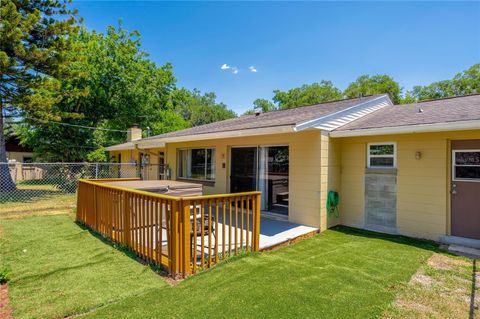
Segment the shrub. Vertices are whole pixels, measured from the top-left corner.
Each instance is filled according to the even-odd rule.
[[[3,266],[4,267],[0,267],[0,284],[4,284],[8,282],[10,279],[10,277],[11,271],[9,267]]]

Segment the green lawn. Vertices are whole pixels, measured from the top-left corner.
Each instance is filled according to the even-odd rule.
[[[3,229],[3,237],[0,241],[1,263],[9,265],[14,272],[9,291],[15,318],[52,318],[84,313],[89,317],[103,318],[220,317],[240,318],[253,317],[285,318],[298,317],[353,318],[379,318],[392,303],[398,291],[437,248],[430,243],[399,237],[374,234],[347,228],[338,228],[291,246],[268,253],[253,254],[233,259],[203,273],[193,276],[173,287],[166,284],[164,278],[109,245],[102,242],[75,224],[69,216],[59,215],[27,218],[15,220],[0,220],[0,225]]]
[[[9,285],[10,300],[13,306],[15,318],[56,318],[88,311],[93,308],[131,296],[142,294],[154,289],[162,289],[167,285],[160,277],[148,268],[126,256],[121,252],[105,244],[75,224],[70,216],[60,215],[56,216],[36,217],[14,220],[0,220],[0,248],[0,265],[8,265],[12,270],[12,279]]]
[[[17,185],[17,189],[10,192],[0,192],[0,218],[21,218],[26,216],[39,215],[48,215],[62,213],[64,214],[72,210],[76,203],[76,197],[75,193],[65,193],[55,185],[42,183],[42,181],[20,181]]]

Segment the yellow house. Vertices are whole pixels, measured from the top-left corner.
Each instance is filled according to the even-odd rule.
[[[261,207],[264,215],[318,228],[321,231],[338,224],[415,237],[477,245],[480,241],[480,168],[480,94],[405,105],[393,105],[387,95],[376,95],[284,110],[254,114],[142,139],[139,128],[131,129],[126,143],[109,147],[110,154],[120,163],[142,163],[142,178],[147,179],[170,179],[201,183],[206,194],[228,193],[256,190],[262,191]],[[339,194],[338,208],[326,203]]]

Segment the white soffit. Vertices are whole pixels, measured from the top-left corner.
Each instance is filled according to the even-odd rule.
[[[310,128],[314,128],[329,131],[331,131],[382,108],[393,105],[388,95],[383,95],[374,99],[361,103],[355,105],[340,111],[328,114],[319,118],[299,123],[295,127],[295,131],[301,131]]]

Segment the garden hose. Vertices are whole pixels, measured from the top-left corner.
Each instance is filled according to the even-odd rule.
[[[336,217],[339,217],[339,211],[338,207],[339,203],[339,196],[338,192],[334,191],[330,191],[328,192],[327,201],[327,212],[329,215],[333,215],[332,214]]]

